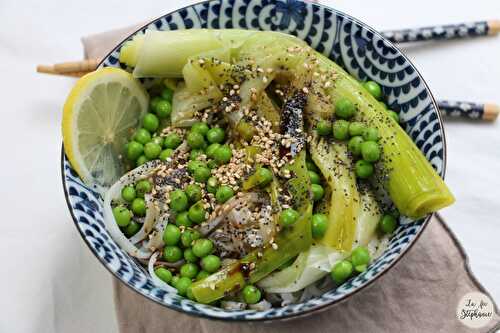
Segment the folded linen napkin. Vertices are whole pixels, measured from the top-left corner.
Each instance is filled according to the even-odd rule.
[[[197,318],[168,309],[157,304],[136,293],[117,280],[114,281],[115,305],[120,333],[155,332],[197,332],[256,333],[333,332],[473,332],[494,332],[500,329],[500,316],[497,306],[469,269],[468,259],[461,245],[442,219],[436,215],[412,249],[389,271],[367,288],[344,301],[307,317],[269,323],[231,323]],[[490,302],[493,312],[488,322],[479,328],[470,328],[457,318],[457,309],[462,298],[470,292],[479,292]],[[116,45],[141,26],[137,25],[82,38],[85,57],[89,59],[101,59]],[[465,307],[461,303],[459,311]]]

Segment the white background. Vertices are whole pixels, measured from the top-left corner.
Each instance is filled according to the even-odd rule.
[[[90,252],[75,229],[64,200],[59,169],[61,141],[60,126],[61,108],[74,80],[68,78],[35,74],[35,64],[82,59],[82,50],[79,40],[81,36],[128,25],[161,15],[193,1],[129,1],[61,1],[17,0],[0,0],[0,140],[1,144],[0,223],[0,332],[116,332],[116,325],[112,299],[111,276]],[[495,125],[464,122],[447,122],[448,162],[447,182],[457,198],[456,204],[442,213],[467,250],[473,270],[496,300],[500,302],[500,120]],[[437,98],[500,102],[499,86],[500,70],[500,37],[422,45],[404,49],[423,75]],[[484,0],[467,1],[441,0],[398,1],[394,0],[363,1],[359,0],[338,0],[325,2],[364,21],[379,30],[485,19],[500,18],[500,1]]]

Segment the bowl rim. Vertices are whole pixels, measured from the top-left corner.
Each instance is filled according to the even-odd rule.
[[[264,317],[260,318],[218,317],[209,315],[203,312],[186,311],[182,309],[170,305],[153,298],[148,294],[143,293],[135,287],[127,283],[98,256],[78,225],[78,221],[71,206],[66,184],[64,165],[65,154],[64,149],[64,143],[61,144],[61,158],[60,162],[62,183],[66,203],[75,227],[91,252],[114,278],[138,294],[157,304],[166,308],[172,310],[195,317],[218,321],[231,322],[269,322],[289,320],[301,318],[308,316],[316,312],[321,312],[346,301],[351,297],[359,292],[372,287],[374,282],[387,273],[403,258],[419,239],[428,226],[430,220],[436,213],[432,213],[423,218],[422,226],[418,231],[407,247],[402,250],[398,256],[381,271],[377,273],[369,280],[365,284],[360,286],[350,293],[344,295],[338,299],[326,302],[318,306],[298,312],[277,316],[273,318],[268,318]],[[308,3],[314,6],[322,7],[359,25],[366,29],[395,49],[416,72],[418,76],[424,85],[437,114],[443,145],[443,165],[440,177],[444,180],[446,175],[447,161],[447,145],[443,119],[433,94],[426,81],[413,63],[399,47],[384,37],[378,30],[358,19],[344,12],[324,4],[302,0],[294,0],[298,2]],[[167,13],[153,19],[149,20],[124,38],[111,49],[99,62],[96,68],[100,68],[113,52],[132,37],[155,22],[184,9],[213,2],[222,2],[228,0],[204,0],[175,9]],[[231,312],[230,310],[221,309],[222,311]]]

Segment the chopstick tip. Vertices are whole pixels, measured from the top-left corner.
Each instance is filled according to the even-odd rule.
[[[484,105],[484,112],[483,119],[489,121],[495,121],[500,113],[500,106],[496,104],[488,103]]]

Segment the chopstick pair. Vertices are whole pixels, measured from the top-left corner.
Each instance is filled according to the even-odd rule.
[[[403,43],[467,38],[498,34],[500,31],[500,20],[490,20],[465,23],[443,25],[397,30],[385,31],[381,33],[385,38],[395,43]],[[438,100],[438,106],[442,115],[453,118],[465,118],[475,120],[495,121],[500,112],[500,106],[488,103],[479,103],[460,101]],[[94,71],[99,63],[99,59],[89,59],[87,60],[60,63],[52,65],[37,65],[37,72],[42,73],[75,77],[79,77],[84,75],[89,72]]]

